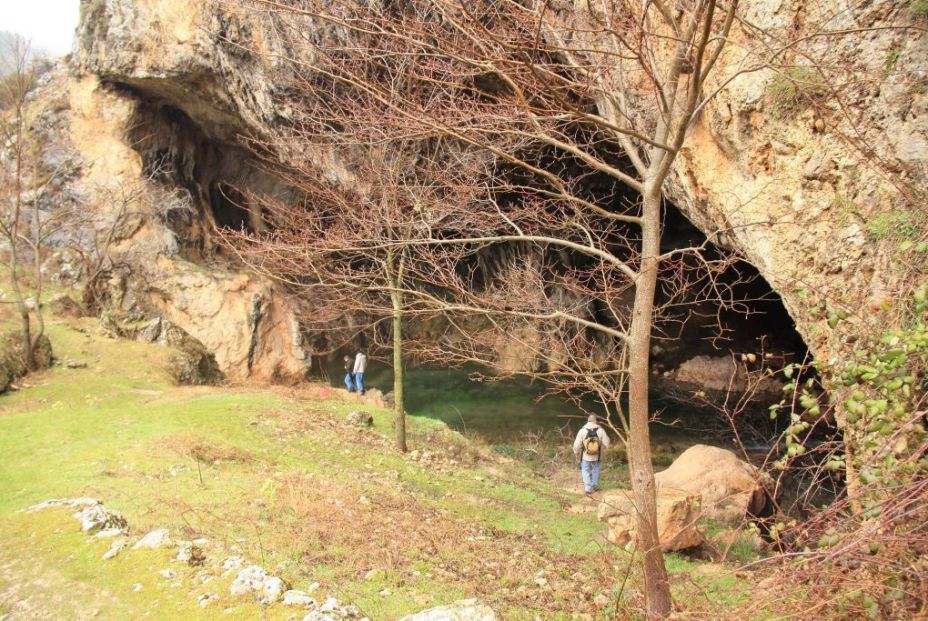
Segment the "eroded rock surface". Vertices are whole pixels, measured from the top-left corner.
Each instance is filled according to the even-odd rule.
[[[731,451],[707,445],[694,445],[682,453],[669,468],[654,475],[658,488],[681,490],[700,495],[702,500],[702,516],[726,523],[737,523],[750,515],[759,515],[768,501],[768,491],[773,489],[771,478],[752,465],[740,459]]]
[[[697,521],[701,515],[700,509],[701,499],[699,494],[665,488],[660,488],[657,495],[657,525],[661,547],[665,552],[685,549],[701,545],[705,538],[697,528]],[[616,545],[625,546],[631,543],[636,545],[637,518],[633,492],[624,490],[611,490],[603,494],[597,513],[599,519],[608,522],[608,540]]]

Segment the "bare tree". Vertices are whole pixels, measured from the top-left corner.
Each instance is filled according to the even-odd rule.
[[[34,174],[38,169],[37,156],[28,136],[26,114],[27,96],[35,85],[37,69],[36,61],[31,57],[29,43],[20,37],[12,37],[7,40],[8,48],[3,55],[3,78],[0,82],[0,101],[2,105],[0,124],[0,142],[6,150],[0,170],[0,194],[2,198],[2,212],[0,216],[0,230],[8,247],[8,266],[13,301],[20,317],[20,331],[25,365],[30,371],[36,368],[35,347],[45,330],[41,307],[42,282],[41,275],[42,243],[42,224],[38,198],[47,181],[33,188],[26,181],[36,184],[38,175]],[[25,296],[19,250],[24,247],[31,250],[35,281],[31,304]],[[37,324],[34,331],[31,321],[33,315]],[[32,211],[27,213],[30,202]]]
[[[226,230],[220,231],[247,265],[308,298],[315,312],[304,326],[318,336],[329,335],[327,347],[331,352],[348,344],[360,331],[380,335],[382,322],[389,320],[388,345],[392,353],[394,422],[397,448],[407,451],[404,388],[404,320],[409,264],[422,254],[410,243],[422,237],[422,206],[435,200],[428,187],[419,184],[413,162],[420,146],[405,142],[390,150],[376,147],[364,150],[354,165],[356,183],[351,186],[330,182],[317,175],[278,173],[305,198],[295,204],[252,193],[247,197],[253,208],[264,214],[266,221],[261,230]],[[275,145],[280,149],[286,142],[286,138],[278,135]],[[346,330],[346,320],[353,324]],[[257,154],[268,152],[256,149]]]
[[[669,585],[656,530],[656,501],[648,425],[649,352],[660,269],[683,253],[661,251],[663,188],[691,124],[706,101],[703,88],[723,49],[736,14],[737,1],[721,5],[714,0],[671,5],[659,0],[642,4],[622,0],[578,6],[503,0],[470,3],[436,0],[398,4],[256,0],[245,4],[275,13],[282,25],[291,19],[290,44],[310,48],[304,56],[294,55],[290,105],[296,112],[289,136],[336,149],[352,145],[390,145],[403,138],[457,145],[452,168],[457,185],[422,217],[429,238],[413,242],[433,248],[433,268],[416,275],[429,284],[405,293],[454,320],[475,314],[495,322],[530,321],[553,325],[567,355],[544,352],[550,379],[570,377],[569,383],[601,395],[627,431],[632,485],[636,496],[649,618],[667,617],[671,608]],[[481,254],[503,244],[537,256],[543,265],[534,270],[522,259],[523,274],[537,274],[537,280],[510,278],[502,286],[479,269]],[[593,176],[609,189],[595,197],[585,188]],[[554,255],[570,258],[565,270],[549,263]],[[621,403],[627,377],[628,418]]]

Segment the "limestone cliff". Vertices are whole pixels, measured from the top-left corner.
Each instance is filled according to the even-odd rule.
[[[32,131],[39,137],[43,166],[54,170],[57,187],[48,196],[48,216],[64,219],[62,230],[51,243],[57,250],[48,264],[52,278],[77,275],[92,279],[93,303],[136,316],[163,316],[204,344],[215,356],[220,367],[230,379],[296,380],[304,377],[307,365],[293,306],[271,283],[250,275],[230,271],[218,263],[208,270],[189,259],[204,259],[205,228],[199,196],[201,189],[191,182],[188,187],[164,183],[186,165],[183,152],[161,158],[154,170],[139,147],[144,141],[134,135],[152,119],[140,98],[101,83],[96,76],[84,73],[75,77],[60,69],[45,77],[32,99]],[[184,140],[177,138],[162,147],[184,150]],[[151,142],[156,134],[152,131],[144,137]]]
[[[868,332],[893,314],[894,295],[925,274],[911,272],[910,250],[899,250],[901,242],[925,229],[925,216],[912,201],[928,170],[928,77],[923,73],[928,54],[925,31],[896,28],[913,20],[903,3],[884,0],[861,4],[746,0],[734,37],[715,74],[718,95],[702,112],[675,167],[667,195],[709,237],[740,252],[780,294],[815,357],[826,361],[843,357],[855,335]],[[273,104],[280,88],[278,58],[302,53],[287,48],[272,18],[255,18],[218,3],[189,0],[84,0],[69,88],[71,133],[84,161],[84,183],[101,186],[145,183],[163,193],[141,224],[113,245],[122,256],[134,256],[144,301],[214,349],[220,364],[235,376],[296,377],[304,367],[296,316],[288,301],[258,279],[212,268],[206,273],[193,264],[213,261],[219,251],[211,225],[261,226],[243,196],[230,196],[233,186],[280,193],[289,191],[261,172],[238,143],[239,134],[264,134],[289,117],[288,109]],[[318,154],[320,170],[335,176],[343,174],[332,155]],[[849,317],[835,328],[828,327],[828,312],[838,310]],[[252,333],[253,309],[261,307],[258,339]],[[181,188],[180,205],[170,205],[177,196],[165,190]],[[783,44],[804,37],[806,42],[798,49]]]

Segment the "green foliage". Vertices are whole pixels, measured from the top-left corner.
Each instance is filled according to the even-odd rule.
[[[895,70],[901,55],[901,49],[895,46],[888,49],[886,55],[884,62],[884,67],[886,71],[891,72]]]
[[[918,236],[920,228],[915,218],[911,212],[900,210],[893,210],[878,214],[868,220],[866,226],[868,234],[873,241],[888,239],[905,240],[912,239]]]
[[[821,100],[827,95],[828,91],[827,83],[821,74],[813,68],[807,67],[792,67],[778,74],[769,82],[767,89],[772,111],[776,116],[785,117],[793,115]]]
[[[928,15],[928,0],[910,0],[909,9],[911,13],[914,17],[923,17]]]

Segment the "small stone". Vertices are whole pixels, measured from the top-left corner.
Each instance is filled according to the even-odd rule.
[[[313,607],[317,605],[316,600],[310,597],[306,592],[298,590],[288,590],[283,595],[283,604],[289,606],[294,606]]]
[[[205,562],[206,556],[203,550],[198,546],[190,544],[183,547],[178,554],[177,560],[184,562],[191,566],[200,566]]]
[[[382,597],[387,597],[391,595],[391,591],[390,590],[385,588],[378,593]]]
[[[278,577],[270,576],[263,583],[261,592],[258,596],[258,602],[264,604],[270,604],[279,601],[288,587],[284,581]]]
[[[548,582],[546,578],[542,577],[537,577],[534,582],[537,586],[542,587],[542,588],[547,586]]]
[[[198,602],[200,607],[204,608],[217,599],[219,599],[217,595],[213,593],[208,593],[198,596]]]
[[[161,577],[169,580],[177,577],[177,573],[173,570],[169,569],[165,569],[158,572]]]
[[[135,583],[132,588],[134,592],[139,592],[143,590],[143,585],[140,583]]]
[[[173,543],[169,536],[169,533],[167,529],[160,529],[150,532],[143,537],[134,545],[132,549],[155,549],[172,546]]]
[[[223,560],[222,565],[223,569],[228,572],[240,568],[244,563],[244,559],[239,556],[235,556],[229,557]]]
[[[258,566],[252,565],[240,571],[230,587],[230,592],[233,596],[240,595],[255,591],[261,590],[268,576],[265,570]]]
[[[82,531],[86,533],[96,533],[103,530],[116,530],[123,534],[127,531],[128,526],[126,520],[119,512],[109,510],[100,503],[88,506],[73,515],[80,521]]]
[[[360,427],[369,427],[373,425],[373,418],[371,414],[363,411],[352,411],[347,416],[345,420],[349,424]]]
[[[128,544],[127,540],[123,539],[119,539],[114,541],[108,551],[103,555],[102,560],[110,560],[118,555],[122,550],[126,548]]]

